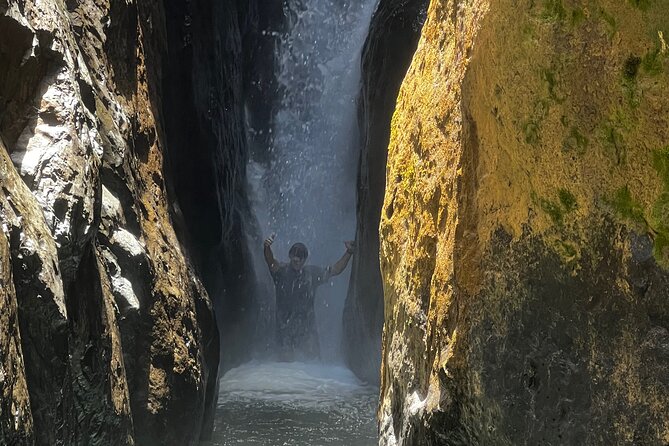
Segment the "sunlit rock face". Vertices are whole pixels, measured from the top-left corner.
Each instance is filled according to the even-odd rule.
[[[400,90],[392,125],[385,198],[380,225],[385,314],[380,419],[382,445],[665,444],[669,441],[669,226],[669,50],[667,46],[669,11],[661,1],[528,2],[475,0],[462,2],[432,1],[415,57]]]
[[[186,258],[171,222],[179,217],[169,205],[163,172],[165,144],[160,96],[162,59],[166,51],[165,16],[160,3],[105,2],[0,1],[0,208],[2,267],[2,351],[0,355],[0,390],[3,394],[0,416],[0,444],[56,444],[119,445],[142,444],[193,444],[199,439],[206,414],[211,407],[218,360],[217,334],[210,299]]]
[[[359,104],[360,156],[357,195],[357,220],[356,237],[358,248],[352,263],[352,275],[344,312],[344,348],[348,365],[360,378],[368,382],[378,383],[381,358],[380,354],[381,338],[383,323],[383,293],[379,261],[379,243],[378,228],[385,185],[385,173],[388,142],[390,135],[390,122],[399,88],[415,50],[428,2],[423,0],[381,0],[373,16],[362,56],[362,83]]]

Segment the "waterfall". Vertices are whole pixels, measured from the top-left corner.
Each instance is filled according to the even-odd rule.
[[[262,235],[277,234],[273,249],[277,260],[286,261],[289,247],[298,240],[305,243],[310,249],[309,264],[325,266],[336,262],[344,252],[344,240],[353,239],[355,231],[355,194],[358,152],[356,144],[358,135],[356,98],[360,81],[360,54],[377,0],[354,2],[338,0],[285,0],[284,5],[285,31],[277,37],[275,73],[279,95],[273,121],[268,160],[263,164],[251,161],[249,167],[249,178],[254,212]],[[315,304],[322,358],[327,361],[338,361],[341,338],[341,321],[350,270],[350,264],[344,273],[319,289]],[[272,283],[263,264],[261,270],[263,283]],[[252,248],[258,252],[263,248],[257,245]]]

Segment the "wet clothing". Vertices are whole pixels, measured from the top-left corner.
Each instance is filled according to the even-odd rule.
[[[314,300],[317,287],[328,281],[330,277],[330,269],[308,265],[303,267],[301,271],[297,271],[288,264],[281,264],[277,271],[272,273],[276,291],[276,337],[279,348],[284,352],[305,356],[307,358],[318,358],[320,354],[318,337],[315,323]]]

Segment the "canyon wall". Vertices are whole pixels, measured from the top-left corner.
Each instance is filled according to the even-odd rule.
[[[176,158],[182,147],[167,148],[165,114],[189,111],[163,108],[163,74],[170,67],[172,54],[190,43],[186,40],[176,43],[168,40],[169,19],[160,2],[111,1],[44,2],[0,0],[0,186],[1,317],[5,328],[0,336],[0,444],[115,444],[194,444],[209,428],[214,405],[220,342],[211,301],[182,246],[190,246],[196,260],[206,257],[190,231],[196,231],[192,213],[182,212],[174,192],[175,174],[163,168],[166,151]],[[201,201],[215,202],[219,197],[202,196]],[[183,26],[188,27],[192,17],[183,16]],[[233,227],[234,218],[218,222]],[[209,106],[213,110],[225,109],[225,104]],[[168,83],[169,88],[189,88]],[[218,140],[228,136],[222,129]]]
[[[669,443],[669,133],[669,48],[669,12],[665,2],[654,0],[612,1],[432,0],[413,62],[401,87],[392,124],[385,195],[380,224],[382,272],[385,302],[380,418],[382,445],[606,445],[610,444],[663,445]]]
[[[343,349],[349,367],[363,380],[378,384],[381,359],[381,338],[383,323],[383,292],[379,261],[379,241],[378,228],[385,187],[385,175],[387,151],[390,134],[390,122],[399,88],[415,50],[427,7],[427,0],[381,0],[373,16],[362,54],[362,76],[358,115],[358,123],[360,130],[360,157],[358,167],[356,240],[358,248],[352,262],[352,271],[343,319],[344,332]]]
[[[227,369],[250,357],[249,341],[255,333],[257,310],[255,276],[246,237],[252,217],[246,193],[246,167],[248,154],[244,106],[248,77],[245,39],[257,27],[258,15],[256,1],[242,1],[212,2],[208,0],[165,2],[167,49],[163,71],[161,100],[164,112],[167,147],[166,171],[171,194],[175,197],[186,243],[191,249],[195,265],[214,304],[221,336],[221,367]],[[261,245],[259,241],[256,247],[260,253]]]

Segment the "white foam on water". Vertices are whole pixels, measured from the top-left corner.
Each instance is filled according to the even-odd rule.
[[[262,362],[254,361],[231,370],[224,375],[220,382],[220,403],[224,404],[233,401],[259,401],[288,406],[293,408],[297,407],[311,410],[328,411],[336,408],[359,395],[375,395],[378,389],[361,383],[350,370],[342,366],[326,365],[321,363],[281,362]]]
[[[208,445],[215,446],[230,446],[235,445],[254,446],[375,446],[378,442],[375,414],[378,398],[378,388],[364,385],[345,367],[314,363],[258,362],[254,361],[231,370],[220,380],[220,397],[212,440]]]

